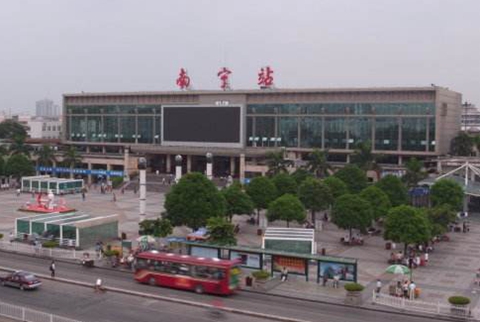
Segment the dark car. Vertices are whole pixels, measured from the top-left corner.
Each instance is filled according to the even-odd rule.
[[[0,277],[0,283],[4,286],[11,286],[16,287],[22,290],[29,289],[34,289],[38,288],[42,283],[36,276],[31,273],[23,271],[19,271]]]

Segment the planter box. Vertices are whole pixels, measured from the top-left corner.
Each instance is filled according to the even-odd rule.
[[[347,291],[346,297],[345,300],[345,304],[358,306],[363,304],[362,295],[362,291]]]
[[[466,319],[470,316],[469,311],[469,306],[467,305],[452,305],[450,309],[451,315],[458,319]]]
[[[269,279],[254,279],[254,287],[259,290],[265,291],[266,289],[266,284],[268,280]]]

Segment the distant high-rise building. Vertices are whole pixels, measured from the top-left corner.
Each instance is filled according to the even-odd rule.
[[[59,109],[58,105],[55,105],[53,100],[47,99],[42,99],[44,100],[37,101],[36,104],[36,116],[39,117],[55,117],[55,118],[59,116]]]
[[[462,130],[466,131],[467,132],[480,132],[480,112],[478,108],[473,104],[465,102],[462,106],[463,107],[462,112],[461,118]]]

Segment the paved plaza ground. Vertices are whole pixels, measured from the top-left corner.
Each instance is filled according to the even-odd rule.
[[[478,304],[480,289],[473,284],[474,273],[480,266],[480,215],[474,213],[471,217],[470,233],[449,233],[450,241],[436,244],[434,252],[430,254],[428,265],[414,270],[413,279],[422,292],[420,297],[422,301],[447,303],[447,298],[453,294],[471,297],[473,306]],[[385,242],[381,237],[373,236],[365,237],[364,246],[344,246],[338,241],[346,234],[331,223],[327,223],[323,230],[316,233],[316,238],[319,250],[325,247],[327,255],[358,258],[358,281],[367,286],[367,292],[363,292],[365,298],[370,297],[378,277],[383,281],[383,292],[387,292],[387,284],[397,277],[384,273],[389,264],[387,263],[391,250],[385,250]],[[86,195],[86,200],[82,201],[81,195],[68,195],[64,197],[67,205],[85,213],[95,216],[118,214],[120,222],[119,230],[126,233],[128,239],[136,239],[138,229],[138,195],[129,190],[122,194],[116,190],[117,201],[113,202],[112,194],[103,194],[93,189]],[[345,294],[344,288],[334,289],[330,286],[324,287],[316,283],[316,279],[313,274],[308,283],[300,276],[291,275],[286,283],[277,283],[266,292],[273,294],[329,301],[343,301]],[[17,210],[22,204],[33,201],[31,194],[21,194],[18,198],[13,190],[0,192],[0,232],[7,236],[14,228],[14,219],[32,215]],[[247,217],[238,216],[233,220],[240,225],[240,233],[238,237],[238,244],[258,247],[261,241],[256,232],[257,227],[246,223]],[[147,193],[147,218],[155,218],[162,212],[165,195],[161,193]],[[185,228],[175,228],[174,235],[183,236],[189,231]],[[275,223],[280,226],[285,224]]]

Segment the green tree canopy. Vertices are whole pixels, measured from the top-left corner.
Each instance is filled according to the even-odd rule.
[[[11,144],[9,148],[9,151],[10,155],[17,154],[24,154],[29,157],[32,150],[32,146],[25,144],[25,137],[19,136],[17,136],[13,138],[13,142]]]
[[[226,201],[227,208],[226,213],[231,223],[232,218],[234,214],[250,214],[253,212],[254,206],[253,202],[250,196],[243,191],[241,186],[238,182],[234,182],[232,185],[222,190],[221,192]]]
[[[387,175],[378,181],[375,186],[382,190],[389,198],[392,208],[403,204],[408,204],[408,192],[406,187],[398,177],[391,175]]]
[[[366,200],[372,206],[373,219],[376,220],[382,217],[386,216],[391,207],[390,201],[388,197],[382,190],[377,187],[373,186],[369,186],[360,192],[360,197]]]
[[[358,193],[367,187],[368,181],[367,177],[364,171],[361,170],[358,166],[354,165],[348,165],[335,173],[334,176],[342,180],[347,186],[348,191],[351,193]]]
[[[299,185],[305,180],[308,178],[314,177],[312,176],[314,175],[304,168],[297,168],[291,175],[294,179],[296,181],[297,185]]]
[[[236,240],[234,231],[234,227],[231,223],[226,221],[225,218],[219,217],[213,217],[208,219],[207,224],[207,228],[209,235],[209,242],[213,244],[220,245],[236,245]]]
[[[143,235],[150,235],[156,237],[165,237],[173,233],[173,228],[171,223],[168,219],[164,219],[158,218],[157,219],[151,220],[144,220],[139,224],[140,230],[141,230]]]
[[[465,132],[461,132],[456,137],[452,139],[451,144],[450,150],[452,155],[459,156],[469,156],[471,155],[473,150],[474,142],[473,138]]]
[[[448,230],[448,225],[456,220],[456,212],[452,209],[450,205],[446,204],[443,204],[426,210],[427,216],[432,226],[432,236],[438,236],[443,234]]]
[[[268,174],[271,175],[276,175],[280,173],[284,173],[289,171],[287,171],[288,166],[292,166],[292,161],[290,160],[286,160],[284,156],[285,152],[283,148],[281,151],[269,152],[266,156],[266,161],[268,168]]]
[[[47,144],[43,144],[41,148],[37,151],[36,150],[35,154],[37,157],[37,161],[40,166],[48,166],[46,167],[52,166],[54,162],[56,162],[55,152],[51,147],[51,146]]]
[[[72,145],[68,147],[68,149],[64,151],[63,156],[63,163],[71,169],[75,168],[77,164],[81,163],[82,159],[82,158],[76,147]],[[74,171],[70,172],[70,177],[73,178],[73,172]]]
[[[30,176],[36,173],[33,165],[29,158],[23,154],[15,154],[10,156],[7,161],[5,167],[5,173],[18,179],[24,176]]]
[[[401,205],[390,210],[386,218],[384,225],[385,230],[384,233],[384,239],[391,240],[397,243],[404,243],[405,253],[409,244],[415,244],[429,241],[431,237],[431,226],[424,212],[420,209],[405,205]]]
[[[6,167],[5,157],[2,155],[0,155],[0,176],[6,175],[5,174],[5,165]]]
[[[0,139],[6,139],[13,140],[16,138],[22,138],[23,141],[26,137],[27,133],[24,126],[20,124],[20,123],[13,120],[6,120],[0,123]]]
[[[377,170],[380,168],[378,162],[379,156],[372,153],[372,149],[371,142],[367,141],[365,142],[361,142],[357,143],[355,147],[354,152],[351,158],[351,163],[358,166],[361,169],[365,171],[372,170]]]
[[[328,151],[322,151],[318,149],[314,149],[308,156],[307,166],[307,170],[314,174],[317,177],[323,178],[328,176],[328,170],[332,169],[327,161],[328,155]]]
[[[185,225],[195,230],[207,224],[207,218],[223,216],[226,214],[226,202],[222,195],[215,185],[202,174],[193,172],[186,175],[181,178],[178,184],[174,185],[171,190],[166,196],[165,204],[164,204],[167,214],[167,218],[171,221],[174,226],[178,226]]]
[[[371,207],[369,203],[358,195],[350,194],[346,194],[337,198],[334,203],[332,210],[332,221],[340,228],[349,230],[350,239],[352,235],[352,229],[358,229],[363,232],[370,226],[373,216]]]
[[[262,177],[256,177],[248,184],[246,188],[246,192],[251,198],[253,202],[256,209],[258,210],[267,208],[270,202],[274,201],[278,194],[277,190],[273,182],[267,177],[260,176]]]
[[[457,211],[461,209],[463,204],[464,196],[464,192],[462,186],[455,181],[448,179],[441,179],[436,181],[432,187],[431,186],[430,196],[433,206],[438,206],[443,204],[447,204],[451,206],[453,210]]]
[[[332,176],[331,176],[324,179],[323,178],[323,183],[329,188],[332,195],[335,201],[338,197],[348,193],[348,189],[346,184],[340,179],[336,177]]]
[[[298,195],[305,208],[310,209],[312,216],[312,220],[315,224],[315,212],[324,210],[328,208],[333,202],[333,197],[329,187],[325,183],[314,178],[307,178],[300,186],[298,190]]]
[[[405,183],[408,187],[415,187],[418,183],[420,181],[426,177],[427,175],[425,171],[423,171],[423,163],[416,159],[417,158],[412,158],[407,161],[405,165],[406,167],[406,173],[402,178]]]
[[[298,187],[296,182],[294,178],[288,174],[286,173],[279,173],[271,178],[271,180],[275,186],[277,190],[277,197],[279,197],[283,195],[288,193],[291,194],[296,194],[297,192]]]
[[[287,227],[289,227],[290,221],[296,221],[299,223],[303,223],[306,217],[305,210],[304,206],[296,196],[291,194],[285,194],[275,200],[268,205],[267,217],[269,221],[282,220],[287,221]]]

